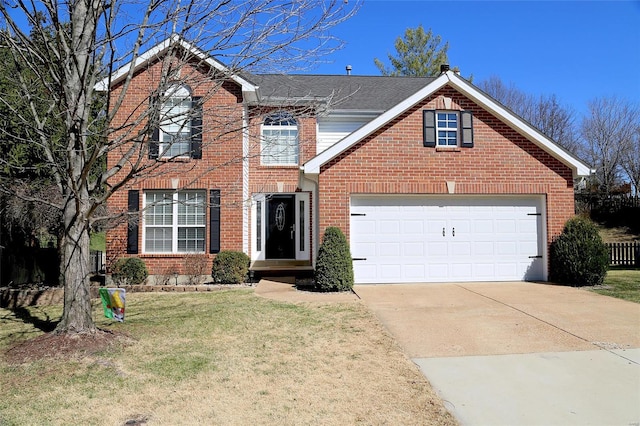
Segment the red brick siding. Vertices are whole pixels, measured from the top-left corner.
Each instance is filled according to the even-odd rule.
[[[127,190],[140,189],[140,209],[143,201],[142,193],[146,190],[157,189],[173,189],[173,179],[178,179],[178,189],[219,189],[221,193],[221,249],[242,250],[242,113],[243,109],[241,88],[228,81],[216,88],[214,81],[199,72],[197,68],[186,65],[180,73],[185,76],[194,96],[204,97],[203,114],[203,154],[201,160],[176,161],[163,163],[146,176],[133,181],[112,196],[107,207],[114,213],[124,212],[127,208]],[[132,123],[148,107],[151,91],[157,86],[161,64],[157,62],[134,77],[128,90],[126,100],[114,118],[114,123]],[[183,271],[183,258],[179,255],[142,254],[143,245],[141,223],[139,235],[139,255],[146,263],[150,274],[161,274],[173,268]],[[123,224],[107,232],[107,258],[113,260],[125,255],[127,230]],[[111,152],[107,159],[108,168],[113,166],[130,145],[124,145],[121,151]],[[209,252],[209,231],[207,226],[206,253]],[[115,87],[112,99],[117,97],[121,87]],[[206,223],[209,224],[209,208],[206,212]],[[126,166],[122,173],[128,172]]]
[[[572,174],[570,169],[471,101],[451,88],[446,87],[409,110],[323,167],[319,179],[319,204],[320,238],[327,226],[338,226],[349,236],[349,207],[351,194],[447,194],[446,181],[456,181],[455,193],[472,195],[501,194],[541,194],[546,196],[547,210],[547,240],[560,233],[565,222],[574,214]],[[474,147],[450,150],[423,147],[422,114],[423,109],[442,109],[441,96],[450,97],[455,108],[473,111]]]

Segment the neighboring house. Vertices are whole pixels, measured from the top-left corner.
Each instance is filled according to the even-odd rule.
[[[151,50],[136,63],[127,65],[112,76],[113,95],[117,95],[130,66],[137,68],[127,93],[128,104],[115,119],[123,123],[136,117],[136,107],[147,104],[169,51],[194,58],[167,88],[158,108],[158,124],[149,141],[149,162],[163,161],[162,168],[120,190],[109,202],[109,209],[139,212],[139,221],[108,232],[108,258],[131,255],[143,258],[153,276],[184,271],[185,255],[200,252],[212,259],[221,250],[240,250],[250,255],[254,269],[264,272],[296,267],[311,269],[325,228],[339,226],[350,241],[356,283],[530,280],[547,280],[548,246],[574,212],[573,180],[591,173],[587,166],[460,76],[449,70],[434,78],[370,77],[347,75],[231,75],[222,83],[212,77],[228,71],[225,66],[179,38],[170,39]],[[108,165],[118,162],[118,155],[110,154]]]

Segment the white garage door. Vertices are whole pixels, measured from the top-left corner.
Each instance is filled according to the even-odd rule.
[[[543,242],[545,218],[542,197],[441,197],[353,196],[351,202],[350,241],[356,283],[449,282],[482,281],[546,280],[546,246]]]

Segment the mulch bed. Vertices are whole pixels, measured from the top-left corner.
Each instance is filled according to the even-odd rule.
[[[97,354],[126,339],[124,334],[111,331],[101,330],[99,329],[94,332],[89,333],[71,334],[62,333],[58,334],[54,332],[45,334],[25,341],[17,344],[9,348],[5,353],[6,360],[10,364],[21,364],[38,360],[46,359],[81,358]]]

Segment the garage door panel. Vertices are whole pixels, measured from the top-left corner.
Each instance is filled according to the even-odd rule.
[[[409,236],[413,236],[418,237],[424,234],[424,219],[417,220],[413,220],[409,219],[402,222],[402,233]]]
[[[493,241],[477,241],[473,243],[472,248],[471,254],[475,256],[491,256],[495,254],[494,245]]]
[[[404,269],[405,275],[404,273],[404,278],[408,280],[421,280],[425,275],[425,265],[422,263],[417,263],[415,264],[406,264]]]
[[[418,242],[405,242],[403,245],[403,256],[413,256],[424,257],[426,254],[424,242],[420,241]]]
[[[454,256],[468,256],[472,255],[471,244],[467,242],[454,242],[449,245],[451,249],[451,255]]]
[[[474,277],[478,277],[479,280],[483,280],[492,279],[495,275],[495,263],[487,263],[477,262],[473,264],[474,268],[474,272],[473,273]]]
[[[361,220],[351,220],[351,232],[356,234],[360,236],[370,235],[375,236],[376,232],[376,222],[372,220],[359,219]]]
[[[427,251],[428,255],[432,257],[441,256],[448,256],[448,244],[442,240],[441,242],[431,242],[427,243]]]
[[[394,279],[401,276],[401,265],[397,264],[382,264],[380,269],[381,273],[381,277],[383,280]]]
[[[447,279],[449,275],[449,264],[445,263],[429,263],[427,267],[427,276],[435,281],[443,281]],[[425,283],[429,281],[425,279]]]
[[[382,257],[386,256],[387,257],[397,257],[401,255],[400,249],[401,243],[380,243],[378,247],[379,248],[378,255]]]
[[[544,254],[542,212],[543,201],[541,197],[435,197],[357,196],[352,198],[352,216],[350,229],[352,254],[355,258],[367,258],[353,263],[357,282],[413,282],[495,280],[543,279],[545,272],[545,260],[530,257]]]
[[[529,256],[534,256],[539,254],[538,251],[538,246],[535,242],[527,241],[523,241],[518,244],[519,249],[517,253]]]
[[[356,243],[352,245],[351,249],[352,253],[358,253],[358,257],[369,257],[373,258],[376,254],[376,243],[372,242],[369,243],[361,242],[360,243]]]
[[[456,263],[451,265],[450,275],[453,281],[466,281],[470,280],[473,276],[473,265],[470,263]]]
[[[509,241],[501,241],[496,244],[497,251],[496,249],[496,254],[499,255],[511,255],[517,253],[517,245],[515,242]]]
[[[496,221],[495,232],[499,234],[512,234],[516,232],[517,228],[515,220],[511,219],[501,219]]]
[[[379,222],[379,225],[376,231],[380,234],[390,234],[397,235],[400,231],[400,222],[397,220],[384,220]]]

